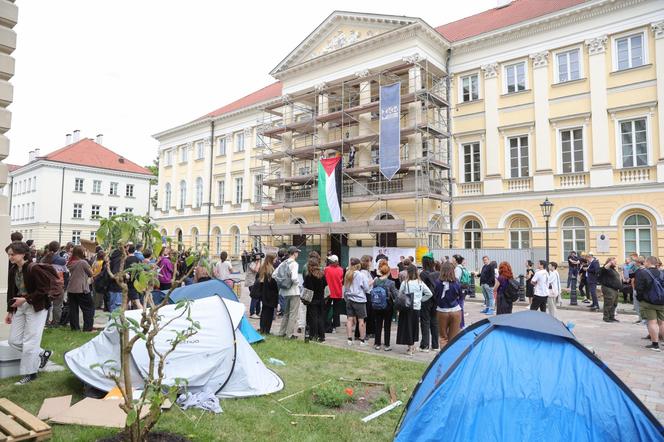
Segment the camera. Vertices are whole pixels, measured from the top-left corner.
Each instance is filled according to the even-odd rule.
[[[265,253],[256,251],[252,253],[251,259],[254,261],[259,259],[263,259],[265,257]]]

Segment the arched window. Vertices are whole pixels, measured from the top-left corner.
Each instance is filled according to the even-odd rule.
[[[522,218],[517,218],[512,221],[509,228],[510,240],[510,249],[527,249],[531,247],[531,243],[530,226],[526,220]]]
[[[464,248],[469,249],[474,249],[481,248],[481,243],[482,237],[481,226],[479,222],[475,219],[471,219],[464,224],[463,233],[464,231]]]
[[[302,235],[296,234],[297,235],[292,235],[292,245],[298,247],[302,246],[306,246],[307,239],[306,235]],[[305,221],[301,218],[296,218],[290,223],[295,224],[305,224]]]
[[[215,227],[212,232],[214,244],[214,254],[218,256],[221,252],[221,246],[222,240],[221,231],[219,227]]]
[[[376,247],[397,247],[397,232],[383,232],[377,234],[376,239]],[[395,220],[394,216],[388,213],[383,213],[376,217],[377,220]]]
[[[624,225],[624,252],[627,257],[632,253],[647,257],[652,255],[652,226],[650,220],[645,216],[641,214],[634,214],[626,218]]]
[[[171,200],[172,194],[171,185],[170,183],[166,183],[165,187],[164,198],[164,205],[163,209],[167,211],[170,210],[171,204]]]
[[[232,240],[232,255],[236,255],[236,256],[240,254],[241,242],[241,238],[239,228],[236,226],[232,226],[230,230],[230,232]]]
[[[180,229],[176,229],[176,233],[177,245],[178,251],[182,251],[183,249],[183,237],[182,230]]]
[[[203,199],[203,181],[201,177],[196,178],[195,191],[195,196],[194,207],[201,207]]]
[[[179,194],[178,209],[183,210],[185,206],[186,202],[186,200],[187,186],[186,181],[182,180],[181,182],[180,180]]]
[[[562,226],[563,248],[563,257],[567,257],[572,250],[579,252],[582,251],[587,251],[586,232],[586,226],[583,220],[576,216],[571,216],[564,221]]]
[[[193,248],[195,249],[198,247],[199,239],[199,232],[197,228],[195,227],[193,227],[191,231],[192,241],[191,243]]]

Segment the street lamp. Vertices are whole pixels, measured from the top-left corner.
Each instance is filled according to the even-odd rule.
[[[549,201],[547,196],[544,202],[540,204],[540,209],[541,207],[542,214],[545,219],[545,245],[546,249],[545,254],[545,258],[548,266],[549,261],[550,257],[549,231],[549,221],[554,204]]]

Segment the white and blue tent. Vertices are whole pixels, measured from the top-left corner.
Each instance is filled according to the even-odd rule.
[[[649,442],[664,441],[664,430],[661,424],[619,378],[598,358],[582,345],[564,325],[547,314],[533,311],[524,312],[487,318],[468,327],[453,339],[432,362],[411,396],[395,436],[396,441],[566,441],[638,441]]]

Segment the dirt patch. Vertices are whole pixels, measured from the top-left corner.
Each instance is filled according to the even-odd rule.
[[[339,412],[353,412],[366,413],[375,409],[380,408],[388,403],[388,394],[385,386],[361,385],[357,384],[353,386],[353,396],[355,397],[355,401],[346,403],[339,408]],[[379,407],[375,405],[378,403],[383,404]]]
[[[148,442],[190,442],[190,440],[180,435],[171,433],[163,432],[151,432],[148,437]],[[129,439],[124,432],[121,432],[116,435],[98,440],[97,442],[124,442],[129,440]]]

